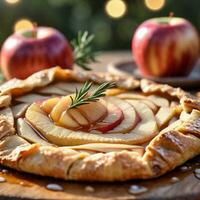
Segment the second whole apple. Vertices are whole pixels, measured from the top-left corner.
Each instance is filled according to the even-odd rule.
[[[193,68],[199,57],[199,40],[197,32],[193,25],[188,21],[184,19],[180,18],[172,17],[162,17],[160,18],[154,18],[146,21],[141,24],[137,29],[133,37],[132,44],[132,51],[136,64],[137,64],[142,75],[147,76],[163,77],[176,76],[185,76],[189,74]]]

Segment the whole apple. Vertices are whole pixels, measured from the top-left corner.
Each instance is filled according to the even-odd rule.
[[[198,59],[199,55],[199,40],[197,32],[190,22],[186,20],[181,18],[171,17],[163,17],[157,18],[150,19],[142,23],[137,29],[133,37],[132,42],[132,53],[142,75],[149,76],[163,77],[168,76],[184,76],[189,74]]]
[[[7,38],[2,47],[0,58],[2,71],[6,79],[10,79],[14,77],[23,79],[40,70],[58,65],[62,67],[71,69],[73,64],[73,55],[72,50],[68,42],[64,36],[60,32],[55,29],[47,27],[36,27],[35,30],[26,30],[21,32],[17,32]]]

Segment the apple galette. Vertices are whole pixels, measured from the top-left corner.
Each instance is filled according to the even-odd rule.
[[[76,72],[56,67],[36,73],[24,80],[13,79],[0,86],[0,141],[0,160],[1,164],[18,170],[45,176],[49,176],[72,180],[109,181],[135,179],[145,179],[159,176],[175,168],[200,153],[200,99],[178,88],[159,84],[146,80],[138,81],[131,77],[122,77],[106,73],[84,72]]]

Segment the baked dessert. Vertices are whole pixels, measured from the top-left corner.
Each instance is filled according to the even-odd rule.
[[[146,80],[139,81],[131,77],[122,77],[108,73],[86,72],[76,72],[56,67],[36,73],[24,80],[13,79],[0,86],[0,160],[1,164],[17,170],[45,176],[50,176],[70,180],[108,181],[136,179],[146,179],[160,176],[180,165],[200,153],[200,99],[180,89]],[[115,87],[110,89],[110,82],[115,82]]]

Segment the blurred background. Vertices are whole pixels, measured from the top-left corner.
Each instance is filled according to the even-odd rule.
[[[79,30],[87,30],[91,33],[95,34],[94,50],[109,50],[130,49],[132,35],[138,24],[149,18],[161,16],[168,16],[170,12],[173,12],[175,16],[186,18],[194,24],[200,32],[200,0],[0,0],[0,47],[4,40],[15,31],[16,31],[24,27],[29,27],[31,22],[35,22],[40,26],[49,26],[54,27],[61,31],[70,40],[74,38]]]

